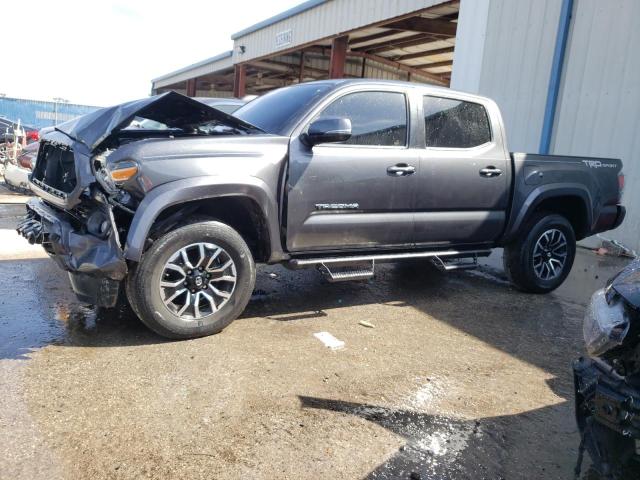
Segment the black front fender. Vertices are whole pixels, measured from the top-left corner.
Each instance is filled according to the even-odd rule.
[[[234,196],[243,196],[249,198],[258,204],[265,218],[271,241],[270,259],[277,262],[283,254],[280,239],[278,216],[278,204],[275,196],[270,190],[265,182],[258,178],[244,176],[237,178],[226,176],[206,176],[185,179],[166,183],[152,190],[146,195],[136,211],[129,230],[124,255],[126,259],[138,262],[142,256],[147,238],[155,221],[161,213],[169,207],[192,201]]]

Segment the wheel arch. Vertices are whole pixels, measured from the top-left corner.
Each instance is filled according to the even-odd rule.
[[[228,224],[239,232],[248,242],[256,260],[262,262],[280,260],[283,254],[280,242],[277,201],[264,182],[254,177],[231,179],[216,176],[186,179],[168,183],[156,188],[147,194],[137,209],[128,232],[124,255],[127,260],[138,262],[148,245],[148,240],[160,230],[169,228],[177,223],[187,215],[204,215]]]
[[[503,243],[507,243],[517,237],[530,217],[542,211],[563,215],[572,225],[577,241],[589,235],[593,221],[592,202],[591,194],[584,186],[575,184],[566,185],[545,185],[537,188],[529,194],[516,214],[515,218],[505,237]]]

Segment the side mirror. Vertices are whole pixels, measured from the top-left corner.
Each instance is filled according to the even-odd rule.
[[[323,118],[315,121],[309,125],[307,132],[303,134],[302,141],[309,146],[313,146],[318,144],[325,143],[343,142],[349,139],[352,133],[350,119],[346,118]]]

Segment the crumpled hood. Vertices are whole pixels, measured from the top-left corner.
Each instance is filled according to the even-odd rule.
[[[640,259],[636,259],[610,280],[607,285],[607,300],[610,300],[610,295],[614,292],[619,295],[634,308],[640,309]]]
[[[94,150],[110,136],[127,127],[136,116],[160,122],[172,128],[182,128],[210,121],[216,121],[223,125],[246,131],[261,131],[258,128],[241,120],[191,98],[175,92],[168,92],[163,94],[110,107],[103,108],[64,123],[59,125],[55,128],[73,139],[86,145],[90,150]]]

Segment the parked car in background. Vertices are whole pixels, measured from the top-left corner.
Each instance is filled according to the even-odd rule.
[[[246,99],[225,98],[207,97],[194,97],[194,99],[203,103],[211,107],[215,108],[224,112],[228,114],[232,114],[241,107],[247,103]]]
[[[7,159],[5,166],[4,178],[6,184],[11,188],[26,191],[30,191],[29,182],[29,176],[35,166],[40,145],[39,140],[35,140],[22,148],[16,159]],[[54,131],[54,127],[46,127],[37,132],[37,139],[49,132]]]
[[[372,278],[377,262],[429,258],[444,270],[474,267],[480,256],[488,256],[493,248],[505,247],[505,267],[514,285],[525,292],[546,293],[560,286],[572,269],[577,239],[618,227],[623,220],[621,161],[616,159],[536,155],[508,152],[502,118],[496,103],[485,97],[414,83],[367,80],[336,80],[305,83],[273,91],[236,110],[233,116],[174,92],[103,109],[61,125],[44,137],[30,185],[38,197],[27,204],[28,217],[17,230],[31,242],[39,242],[68,274],[76,294],[85,302],[113,307],[123,281],[130,303],[145,325],[169,338],[189,338],[219,332],[244,310],[255,284],[255,263],[280,263],[291,268],[317,267],[331,281]],[[166,124],[167,130],[126,129],[136,117]]]
[[[8,159],[5,165],[4,179],[6,184],[10,187],[21,190],[30,190],[29,185],[29,176],[32,171],[36,161],[39,147],[39,143],[37,141],[28,145],[22,149],[17,159]]]
[[[38,140],[39,138],[39,133],[37,128],[23,125],[8,119],[0,117],[0,143],[10,143],[14,141],[15,137],[15,132],[18,127],[24,131],[26,138],[26,143],[28,144]]]
[[[640,478],[640,260],[635,260],[593,295],[584,320],[583,330],[588,356],[575,362],[573,367],[575,388],[576,418],[582,436],[581,449],[586,448],[596,469],[606,479],[623,479]]]

